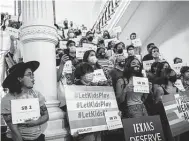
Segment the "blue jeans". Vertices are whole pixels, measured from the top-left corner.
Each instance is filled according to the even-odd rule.
[[[138,105],[133,105],[127,106],[126,113],[126,117],[129,118],[136,118],[144,116],[148,116],[147,111],[144,104],[136,104]]]

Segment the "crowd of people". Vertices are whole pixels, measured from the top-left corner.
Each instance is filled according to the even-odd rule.
[[[145,48],[141,44],[137,38],[137,34],[132,32],[130,36],[131,44],[126,46],[122,41],[119,40],[119,34],[111,35],[108,30],[97,33],[87,29],[85,26],[74,28],[73,23],[66,20],[63,24],[64,26],[62,27],[55,24],[59,38],[59,42],[56,48],[56,60],[57,72],[58,94],[58,100],[61,102],[60,107],[64,112],[67,112],[66,102],[65,98],[64,85],[104,86],[109,86],[113,87],[120,112],[121,118],[138,118],[145,116],[159,115],[161,120],[166,141],[170,141],[170,134],[169,125],[162,102],[164,95],[172,95],[177,93],[185,95],[189,95],[189,66],[183,65],[182,66],[179,72],[172,68],[172,64],[183,64],[182,59],[178,57],[174,58],[173,62],[168,62],[160,56],[160,50],[155,43],[148,43],[147,48],[148,54],[142,57],[141,50]],[[14,51],[11,50],[4,56],[13,62],[7,69],[7,76],[2,85],[7,94],[1,100],[2,108],[1,114],[9,128],[6,139],[9,141],[15,140],[13,141],[31,140],[40,141],[44,140],[44,136],[38,127],[48,121],[48,112],[44,102],[45,98],[37,91],[33,90],[34,80],[34,72],[39,66],[40,62],[34,61],[24,63],[21,58],[17,59],[14,59]],[[26,99],[31,97],[40,99],[40,109],[41,117],[35,121],[29,121],[23,124],[18,125],[12,124],[11,119],[10,100],[15,99]],[[76,132],[69,140],[84,141],[124,141],[124,134],[122,129],[118,129],[111,131],[105,131],[83,134],[81,135]],[[133,77],[144,77],[148,78],[150,91],[147,95],[146,93],[134,92]],[[106,78],[105,80],[94,82],[94,71],[101,70]],[[186,135],[184,134],[174,137],[175,141],[188,141],[187,131]],[[177,80],[181,80],[184,90],[181,90],[174,85]],[[17,39],[11,36],[10,41],[11,48],[17,48],[14,43]],[[152,61],[149,68],[145,68],[144,62]],[[71,71],[67,71],[70,66]],[[7,28],[2,26],[3,30]]]

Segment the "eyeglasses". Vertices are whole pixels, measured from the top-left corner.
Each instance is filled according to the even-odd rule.
[[[32,73],[30,73],[23,76],[31,77],[30,78],[34,77],[34,74]]]

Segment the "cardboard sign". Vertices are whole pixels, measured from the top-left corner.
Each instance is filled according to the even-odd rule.
[[[150,60],[148,61],[143,61],[143,68],[146,70],[150,70],[151,69],[151,65],[156,61],[154,60]]]
[[[29,99],[21,99],[11,100],[11,106],[12,122],[14,124],[23,123],[27,120],[31,119],[36,120],[40,117],[40,112],[39,99],[37,98],[33,98]]]
[[[117,111],[112,111],[108,112],[105,112],[105,115],[107,124],[108,130],[112,130],[116,129],[123,128],[122,122],[120,116],[119,116]]]
[[[63,73],[72,73],[72,64],[71,60],[70,60],[66,62],[63,69]]]
[[[96,53],[97,47],[96,45],[87,43],[83,43],[83,48],[86,48],[86,50],[94,50]]]
[[[66,47],[67,41],[59,41],[59,45],[61,49],[67,49],[67,45]]]
[[[121,33],[122,31],[121,26],[116,26],[118,27],[114,27],[113,30],[114,33]]]
[[[118,38],[114,38],[110,39],[106,39],[104,40],[105,46],[106,47],[108,47],[108,43],[111,41],[115,41],[116,43],[117,39]]]
[[[173,136],[177,136],[185,132],[189,131],[189,107],[188,109],[189,101],[189,97],[187,93],[183,93],[181,94],[174,94],[164,95],[162,99],[162,100],[167,117],[170,127],[171,131]]]
[[[74,41],[76,46],[79,46],[80,38],[73,38],[72,40]]]
[[[73,135],[76,131],[80,134],[92,132],[107,130],[107,125],[104,113],[108,111],[114,111],[118,112],[117,102],[115,96],[114,91],[112,87],[104,86],[106,87],[96,86],[72,86],[66,85],[65,88],[65,94],[67,107],[69,123],[71,131],[71,135]]]
[[[148,78],[142,77],[133,77],[134,92],[147,93],[149,93],[149,85]]]
[[[9,34],[10,35],[14,36],[16,38],[20,37],[19,36],[19,30],[11,27],[8,27],[6,28]]]
[[[124,49],[123,52],[124,55],[127,59],[128,55],[127,50]]]
[[[130,118],[124,119],[122,120],[124,129],[125,139],[127,141],[165,141],[165,140],[162,128],[161,122],[159,116],[143,116],[139,118]]]
[[[138,38],[134,40],[131,40],[132,45],[135,47],[141,47],[142,46],[142,42],[141,42],[140,38]]]
[[[94,70],[93,75],[94,75],[92,83],[93,82],[94,83],[98,83],[100,81],[107,81],[107,77],[106,79],[103,69],[96,69],[98,70]]]
[[[85,50],[87,49],[83,48],[78,47],[77,49],[76,47],[76,58],[79,59],[83,59],[84,53],[87,51]]]
[[[180,74],[180,71],[183,65],[183,63],[177,63],[179,64],[174,64],[172,65],[172,69],[178,74]]]
[[[177,79],[177,80],[174,85],[181,91],[185,91],[185,89],[180,79]]]

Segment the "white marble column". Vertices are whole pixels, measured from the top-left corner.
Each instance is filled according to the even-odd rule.
[[[28,1],[22,1],[22,15],[23,25],[21,28],[21,32],[20,37],[21,41],[24,45],[23,50],[23,58],[24,62],[35,60],[39,61],[40,65],[39,69],[35,73],[35,89],[41,92],[45,97],[47,101],[46,104],[48,108],[50,119],[49,117],[48,125],[45,131],[46,139],[48,141],[63,141],[67,140],[66,137],[68,135],[64,125],[65,113],[64,114],[58,106],[60,102],[57,99],[57,81],[56,77],[57,77],[56,71],[55,46],[58,42],[57,37],[57,32],[54,26],[53,15],[53,6],[51,0],[46,1],[34,0]]]

